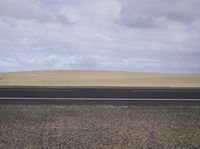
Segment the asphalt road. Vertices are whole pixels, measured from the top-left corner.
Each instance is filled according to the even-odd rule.
[[[145,98],[172,99],[200,99],[200,88],[147,88],[115,87],[0,87],[0,97],[19,97],[40,98]]]
[[[200,105],[200,88],[143,88],[121,87],[30,87],[0,87],[0,104],[58,104],[81,105],[100,105],[98,104],[107,105]]]
[[[138,99],[132,98],[134,99],[120,98],[111,98],[113,99],[107,98],[100,99],[90,98],[91,99],[85,98],[60,98],[35,98],[1,98],[0,101],[0,105],[106,105],[125,106],[146,106],[144,105],[151,106],[192,106],[200,106],[200,100],[196,99],[186,99],[188,100],[182,99]]]

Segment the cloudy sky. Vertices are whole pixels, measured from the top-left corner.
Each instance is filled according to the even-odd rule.
[[[200,0],[0,0],[0,71],[16,71],[27,70],[50,69],[88,69],[136,71],[145,72],[189,73],[200,73]]]

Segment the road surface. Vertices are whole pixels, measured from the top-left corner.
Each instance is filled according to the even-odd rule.
[[[144,88],[122,87],[30,87],[27,86],[23,87],[0,87],[0,104],[57,104],[78,105],[200,105],[200,88]]]

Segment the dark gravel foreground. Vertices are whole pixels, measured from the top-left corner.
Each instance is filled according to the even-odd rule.
[[[74,106],[34,105],[0,105],[0,148],[4,149],[79,149],[98,148],[102,149],[106,148],[127,149],[125,148],[147,149],[200,149],[200,106],[164,106],[160,107],[148,106]]]

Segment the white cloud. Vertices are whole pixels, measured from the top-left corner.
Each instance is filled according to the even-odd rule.
[[[0,0],[0,71],[6,71],[38,69],[112,69],[117,70],[140,71],[175,72],[200,72],[199,64],[200,62],[200,23],[199,2],[195,0],[188,1],[184,0],[167,1],[161,0],[143,0],[139,1],[133,0],[69,0],[65,1],[47,0],[42,1],[38,0]]]

